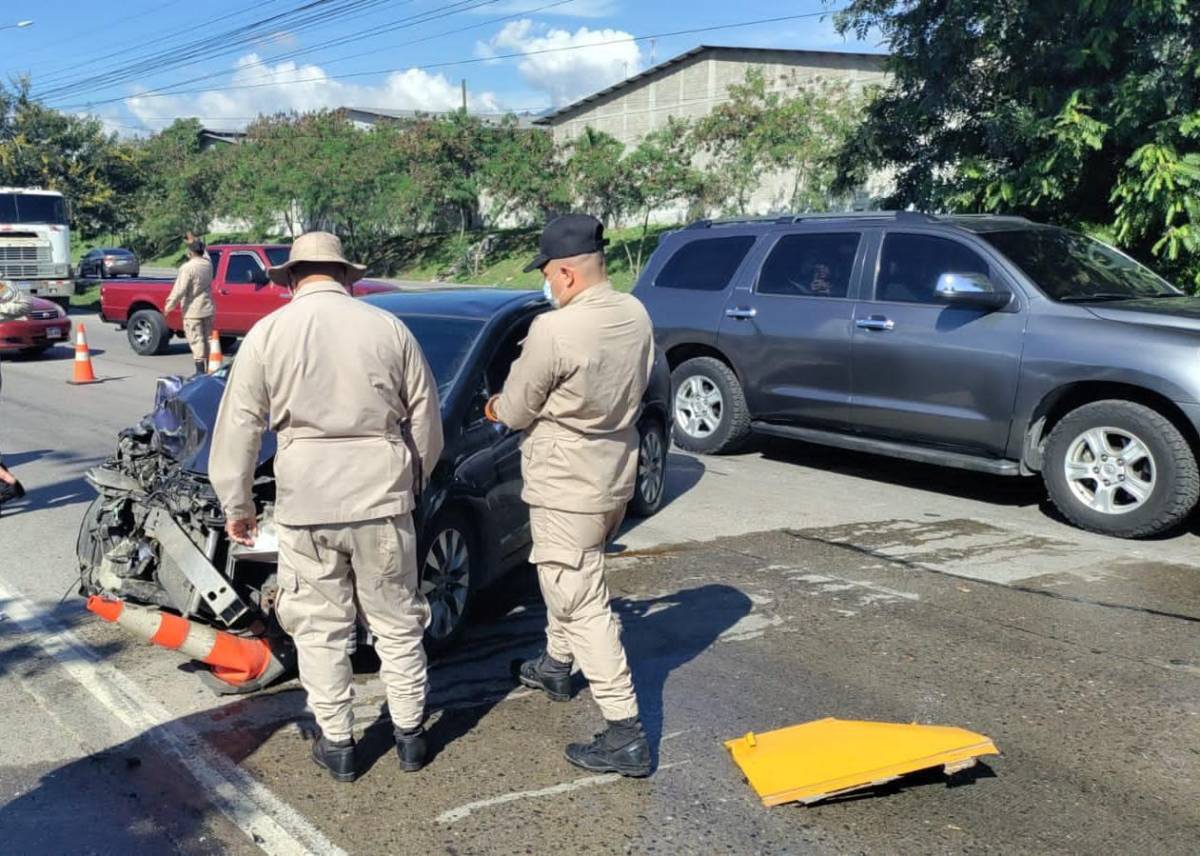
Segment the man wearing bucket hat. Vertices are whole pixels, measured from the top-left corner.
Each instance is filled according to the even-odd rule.
[[[292,303],[257,322],[243,341],[229,377],[215,427],[210,464],[211,479],[223,506],[229,538],[251,546],[257,533],[253,483],[263,429],[277,432],[275,521],[278,534],[278,595],[274,606],[280,625],[295,641],[301,681],[322,734],[313,746],[313,759],[341,782],[355,779],[352,671],[348,653],[359,609],[376,642],[402,770],[415,771],[425,763],[423,724],[427,682],[423,635],[430,609],[419,587],[415,534],[411,515],[416,496],[441,454],[443,436],[435,381],[415,338],[396,317],[351,297],[347,290],[365,269],[344,259],[340,242],[333,234],[314,232],[297,237],[287,263],[268,269],[272,281],[292,287]]]
[[[174,285],[164,305],[164,312],[169,313],[178,304],[182,311],[184,332],[193,356],[196,376],[206,373],[215,310],[211,293],[213,274],[212,265],[206,256],[204,242],[188,233],[186,246],[188,258],[180,268]]]
[[[557,701],[569,700],[572,663],[577,662],[608,725],[590,744],[572,744],[565,749],[568,761],[590,771],[646,777],[651,771],[650,753],[640,721],[631,675],[604,576],[604,553],[607,540],[615,533],[634,490],[638,458],[637,417],[654,358],[652,327],[647,312],[635,298],[614,291],[606,276],[602,223],[589,215],[567,215],[548,223],[541,237],[539,254],[524,270],[543,272],[546,296],[557,310],[537,316],[500,394],[487,403],[488,418],[525,433],[522,448],[523,497],[529,505],[533,544],[530,561],[535,564],[547,610],[546,650],[536,658],[517,665],[517,680]]]

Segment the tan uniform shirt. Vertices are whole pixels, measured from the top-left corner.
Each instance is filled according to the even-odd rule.
[[[211,285],[213,277],[212,265],[206,256],[191,258],[182,265],[164,307],[164,312],[169,312],[177,305],[182,306],[182,315],[184,319],[206,318],[214,315],[214,306],[211,293]]]
[[[258,321],[241,344],[219,409],[210,458],[210,478],[228,517],[241,518],[253,515],[252,476],[266,423],[279,435],[274,464],[276,484],[276,521],[293,527],[371,520],[406,513],[414,507],[414,493],[436,465],[444,444],[436,382],[415,338],[398,318],[349,296],[341,285],[330,281],[306,285],[289,304]]]
[[[638,444],[636,422],[654,358],[653,328],[646,310],[636,298],[614,291],[608,282],[589,288],[562,308],[536,317],[494,408],[497,416],[506,426],[527,432],[522,445],[523,498],[529,505],[582,513],[605,512],[621,507],[632,497],[636,479]]]

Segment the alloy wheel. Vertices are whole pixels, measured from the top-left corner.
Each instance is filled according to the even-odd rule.
[[[720,390],[711,379],[703,375],[694,375],[687,378],[681,383],[676,391],[674,405],[676,423],[682,431],[692,438],[705,439],[718,429],[724,412],[724,401]]]
[[[1130,431],[1111,427],[1094,427],[1082,433],[1071,442],[1063,465],[1067,482],[1076,498],[1091,509],[1106,514],[1125,514],[1142,506],[1152,495],[1156,485],[1157,469],[1153,456],[1145,443]]]
[[[650,427],[641,439],[638,469],[638,486],[642,499],[646,506],[653,507],[662,493],[664,478],[664,445],[662,436],[656,428]]]
[[[132,336],[137,345],[141,347],[147,347],[151,341],[153,333],[150,323],[144,320],[140,320],[133,323],[131,331]]]
[[[433,639],[442,640],[450,636],[464,619],[469,589],[470,552],[466,538],[458,529],[446,528],[441,530],[427,552],[421,578],[421,590],[429,602],[431,613],[429,633]]]

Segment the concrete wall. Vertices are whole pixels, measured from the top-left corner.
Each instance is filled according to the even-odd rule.
[[[587,126],[611,135],[632,149],[647,134],[666,125],[669,117],[699,119],[730,98],[729,87],[743,82],[751,69],[762,69],[770,87],[783,91],[798,91],[806,87],[845,84],[854,95],[869,85],[885,85],[889,77],[883,69],[883,57],[836,53],[746,50],[706,52],[655,72],[647,77],[552,120],[549,127],[558,143],[573,141]],[[792,185],[791,175],[769,175],[751,201],[752,214],[780,213],[788,207]],[[885,175],[873,176],[860,196],[880,196],[889,189],[890,179]],[[667,223],[679,219],[685,213],[677,210],[657,211],[653,219]]]

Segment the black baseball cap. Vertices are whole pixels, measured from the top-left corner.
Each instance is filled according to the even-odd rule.
[[[558,217],[548,223],[541,234],[539,242],[539,253],[523,270],[529,272],[540,269],[553,259],[567,258],[600,251],[610,242],[603,236],[604,226],[596,217],[583,214],[571,214]]]

